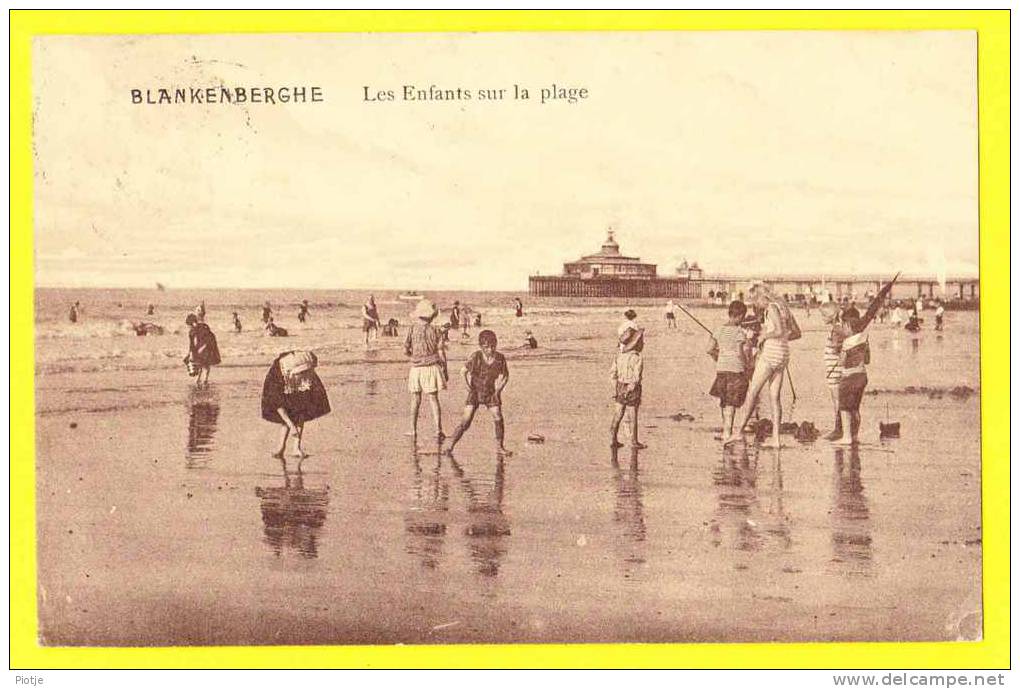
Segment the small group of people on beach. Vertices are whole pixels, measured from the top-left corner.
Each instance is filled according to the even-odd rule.
[[[436,430],[437,451],[450,453],[471,425],[479,406],[488,408],[493,420],[497,450],[502,457],[513,454],[504,446],[505,426],[503,418],[501,393],[509,381],[509,370],[504,355],[497,350],[498,340],[493,330],[482,330],[478,337],[479,348],[468,360],[461,371],[467,392],[462,418],[452,436],[448,438],[443,431],[439,391],[446,389],[449,379],[445,347],[447,330],[432,323],[440,312],[433,302],[423,298],[417,303],[412,314],[413,323],[408,330],[404,342],[405,353],[413,360],[407,381],[412,400],[410,435],[417,441],[419,414],[423,395],[431,410]],[[283,457],[290,439],[295,443],[293,455],[306,457],[302,443],[305,423],[330,413],[328,394],[316,372],[318,361],[313,351],[293,350],[281,354],[273,361],[264,381],[261,403],[263,419],[282,425],[282,436],[274,457]],[[189,350],[184,359],[190,375],[196,376],[199,385],[207,384],[211,367],[221,362],[216,336],[205,322],[204,305],[186,317],[189,330]],[[380,328],[380,319],[374,296],[370,296],[361,311],[366,347]],[[271,304],[265,302],[262,317],[267,329],[274,327]],[[529,329],[522,347],[537,348],[537,341]],[[237,312],[232,312],[236,331],[240,332],[240,320]],[[454,302],[454,316],[461,316],[458,302]],[[481,315],[476,313],[474,323],[481,325]],[[301,304],[307,318],[307,301]]]
[[[722,428],[718,438],[727,446],[740,441],[764,393],[771,401],[771,428],[765,446],[779,446],[783,422],[782,392],[790,359],[790,342],[800,338],[802,332],[785,299],[774,295],[767,284],[757,283],[749,291],[750,310],[743,300],[734,300],[728,305],[726,322],[712,332],[706,352],[714,359],[716,375],[708,394],[719,400]],[[444,431],[439,393],[447,388],[450,379],[446,349],[449,329],[465,326],[469,318],[457,300],[450,309],[450,326],[434,324],[440,311],[432,301],[423,297],[415,305],[403,344],[405,354],[412,360],[407,382],[411,400],[409,435],[417,442],[423,396],[434,422],[437,452],[451,453],[471,425],[480,405],[490,410],[497,451],[504,456],[512,453],[506,448],[502,393],[510,378],[506,358],[498,349],[498,338],[492,330],[480,330],[477,349],[460,369],[467,394],[460,423],[449,437]],[[860,424],[860,405],[866,385],[870,352],[865,323],[856,308],[829,302],[818,307],[829,329],[823,354],[834,417],[833,430],[825,437],[835,443],[850,444],[857,440]],[[300,455],[304,424],[329,412],[328,396],[315,371],[318,361],[313,353],[296,350],[281,354],[271,365],[263,390],[263,418],[285,426],[278,454],[284,451],[289,438],[294,438]],[[625,418],[630,428],[631,447],[645,448],[639,437],[638,412],[641,404],[645,331],[637,322],[637,312],[628,308],[618,331],[610,373],[613,388],[614,411],[610,427],[610,445],[620,448],[619,431]],[[215,336],[197,313],[188,316],[189,338],[188,369],[202,383],[208,383],[209,368],[221,362]],[[381,323],[374,297],[369,297],[361,312],[366,347],[377,335]],[[676,305],[671,301],[667,308],[667,329],[676,328]],[[537,342],[529,329],[521,348],[537,348]],[[262,314],[267,326],[272,326],[272,311],[267,301]],[[523,308],[519,299],[515,301],[515,315]],[[235,327],[239,329],[239,319],[234,312]],[[307,301],[301,305],[307,318]]]
[[[870,361],[870,349],[865,328],[867,324],[861,322],[861,315],[854,306],[844,309],[833,303],[827,303],[821,307],[822,318],[830,328],[826,342],[823,358],[826,368],[826,381],[834,409],[834,428],[825,438],[837,444],[850,444],[857,439],[860,426],[860,407],[868,380],[866,366]]]
[[[712,333],[707,352],[716,361],[716,377],[709,393],[719,399],[722,423],[720,438],[725,446],[738,442],[757,408],[761,396],[766,390],[771,404],[771,431],[764,445],[779,447],[783,416],[782,391],[790,359],[790,343],[803,335],[786,301],[775,296],[766,284],[757,283],[748,291],[755,314],[749,317],[747,306],[743,301],[734,301],[729,304],[727,322]],[[830,326],[823,358],[835,415],[834,428],[826,437],[834,443],[849,444],[856,442],[860,425],[860,405],[867,382],[866,365],[870,360],[866,326],[855,308],[842,309],[833,301],[820,306],[824,320]]]
[[[408,390],[412,396],[410,436],[417,442],[419,413],[423,394],[427,400],[434,420],[437,449],[450,454],[471,425],[479,406],[486,405],[492,417],[498,454],[505,456],[512,454],[505,446],[505,425],[502,413],[502,392],[509,381],[509,370],[504,355],[499,352],[497,336],[490,330],[482,330],[478,337],[479,349],[471,355],[461,371],[467,390],[467,395],[461,421],[445,446],[446,435],[443,430],[439,392],[447,387],[449,376],[443,331],[432,323],[439,312],[435,304],[427,299],[421,299],[411,315],[416,320],[409,328],[404,341],[404,351],[412,360],[408,378]]]

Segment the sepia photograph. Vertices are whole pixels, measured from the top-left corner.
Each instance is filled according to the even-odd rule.
[[[978,43],[976,31],[829,31],[36,34],[31,46],[36,608],[40,647],[136,647],[815,642],[978,642],[984,639],[979,224]]]

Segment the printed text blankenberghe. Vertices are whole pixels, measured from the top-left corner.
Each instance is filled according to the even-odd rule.
[[[262,104],[319,103],[324,101],[323,89],[319,86],[285,86],[235,87],[218,86],[208,87],[134,88],[130,89],[131,102],[135,104],[158,105],[193,104]]]

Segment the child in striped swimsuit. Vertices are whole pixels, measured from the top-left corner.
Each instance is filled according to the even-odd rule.
[[[826,382],[833,405],[834,415],[834,430],[824,437],[831,441],[841,438],[843,433],[842,423],[839,411],[839,386],[842,375],[842,369],[839,364],[840,354],[842,343],[847,333],[839,321],[839,306],[833,302],[826,302],[821,308],[821,312],[824,322],[831,328],[827,339],[823,357],[826,376]]]

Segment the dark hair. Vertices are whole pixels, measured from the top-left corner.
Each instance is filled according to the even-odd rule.
[[[742,301],[734,300],[728,305],[728,313],[729,317],[743,319],[747,312],[747,306]]]
[[[479,346],[490,345],[494,348],[497,346],[498,342],[496,334],[490,330],[484,330],[479,333],[478,338]]]
[[[197,316],[193,314],[189,314],[186,318],[185,323],[189,326],[197,324],[198,320]]]
[[[632,320],[636,318],[637,314],[633,309],[628,309],[623,314],[627,319]]]
[[[841,317],[844,321],[849,323],[852,319],[855,321],[860,318],[860,314],[858,310],[854,307],[850,306],[843,311]]]

